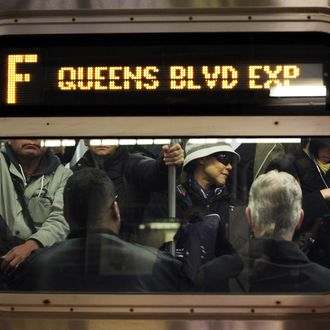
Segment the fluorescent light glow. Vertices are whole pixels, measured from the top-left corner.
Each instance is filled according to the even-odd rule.
[[[202,144],[206,143],[206,139],[204,138],[193,138],[189,139],[189,142],[192,144]]]
[[[118,139],[102,139],[101,143],[102,143],[103,146],[116,145],[118,145]]]
[[[235,139],[237,144],[246,143],[300,143],[302,139],[298,138],[242,138],[240,139]]]
[[[61,140],[45,140],[44,142],[44,146],[47,147],[60,147],[61,145]]]
[[[137,141],[137,145],[152,145],[154,143],[153,139],[138,139]]]
[[[120,139],[119,141],[119,145],[136,145],[136,139]]]
[[[61,142],[62,146],[65,147],[75,146],[76,145],[76,141],[72,139],[63,139]]]
[[[215,144],[219,142],[219,139],[217,138],[193,138],[188,141],[192,144]],[[225,141],[229,143],[232,143],[227,141],[230,140],[231,142],[231,139],[226,139]],[[223,141],[223,139],[220,140]]]
[[[89,141],[89,145],[92,146],[100,146],[102,143],[101,139],[92,139]]]
[[[118,139],[92,139],[89,141],[89,145],[92,146],[105,146],[114,145],[118,145]]]
[[[327,90],[326,91],[326,86],[314,86],[310,85],[312,86],[277,86],[271,87],[270,92],[270,97],[322,97],[326,96]]]
[[[159,145],[163,145],[172,143],[171,142],[171,140],[169,139],[154,139],[154,144]]]

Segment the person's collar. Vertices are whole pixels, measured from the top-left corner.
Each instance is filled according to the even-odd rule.
[[[117,162],[117,161],[122,159],[127,156],[128,156],[128,152],[126,148],[121,146],[119,146],[113,153],[106,156],[104,156],[104,165],[105,169]],[[85,154],[84,153],[84,158],[87,165],[87,166],[94,167],[94,165],[95,165],[93,156],[90,150],[87,150]]]
[[[204,199],[207,200],[212,200],[215,198],[216,198],[221,195],[224,189],[222,188],[224,187],[215,187],[217,186],[212,187],[208,190],[205,190],[196,180],[193,176],[189,176],[188,181],[188,183],[192,190],[195,192]]]
[[[47,175],[51,173],[60,165],[60,161],[58,157],[53,154],[48,148],[46,152],[41,158],[40,161],[38,168],[32,175],[32,177],[38,177],[43,175]],[[5,151],[8,156],[11,163],[16,167],[19,172],[20,170],[19,165],[19,161],[15,153],[11,147],[7,142],[5,145]]]
[[[119,236],[116,233],[109,229],[101,228],[95,228],[93,229],[87,229],[89,230],[83,229],[78,229],[72,230],[68,236],[69,239],[74,238],[85,238],[89,236],[87,235],[94,234],[107,234],[115,236]]]
[[[262,238],[255,238],[255,237],[249,240],[248,245],[249,257],[254,258],[265,258],[273,261],[285,259],[303,262],[308,262],[309,260],[299,249],[299,248],[295,242],[286,240],[278,240]]]

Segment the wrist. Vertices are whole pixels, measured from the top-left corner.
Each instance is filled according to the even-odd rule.
[[[40,243],[35,240],[31,239],[27,240],[24,244],[32,251],[33,251],[40,248],[41,247]]]

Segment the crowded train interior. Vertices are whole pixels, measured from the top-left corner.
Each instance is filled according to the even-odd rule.
[[[218,137],[206,138],[154,138],[34,139],[1,139],[1,157],[2,196],[1,207],[2,291],[113,292],[158,292],[267,293],[290,292],[294,294],[328,292],[329,257],[329,187],[330,137],[248,138]],[[25,202],[18,198],[16,204],[16,222],[12,218],[12,211],[7,207],[11,182],[17,195],[23,194]],[[258,186],[254,197],[251,186],[268,173],[275,175],[266,186]],[[38,247],[21,252],[16,248],[32,240]],[[288,173],[290,178],[277,182],[276,175]],[[33,221],[24,219],[25,211]],[[294,182],[299,188],[298,193],[292,186]],[[19,214],[23,215],[22,223],[18,222]]]

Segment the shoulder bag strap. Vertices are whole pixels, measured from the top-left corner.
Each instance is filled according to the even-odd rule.
[[[33,233],[37,232],[36,226],[35,228],[34,223],[27,206],[24,194],[24,190],[21,183],[19,178],[12,174],[9,169],[10,165],[10,161],[8,156],[6,153],[2,152],[7,164],[9,173],[11,177],[18,199],[19,202],[22,208],[23,217],[26,224],[32,232]]]

